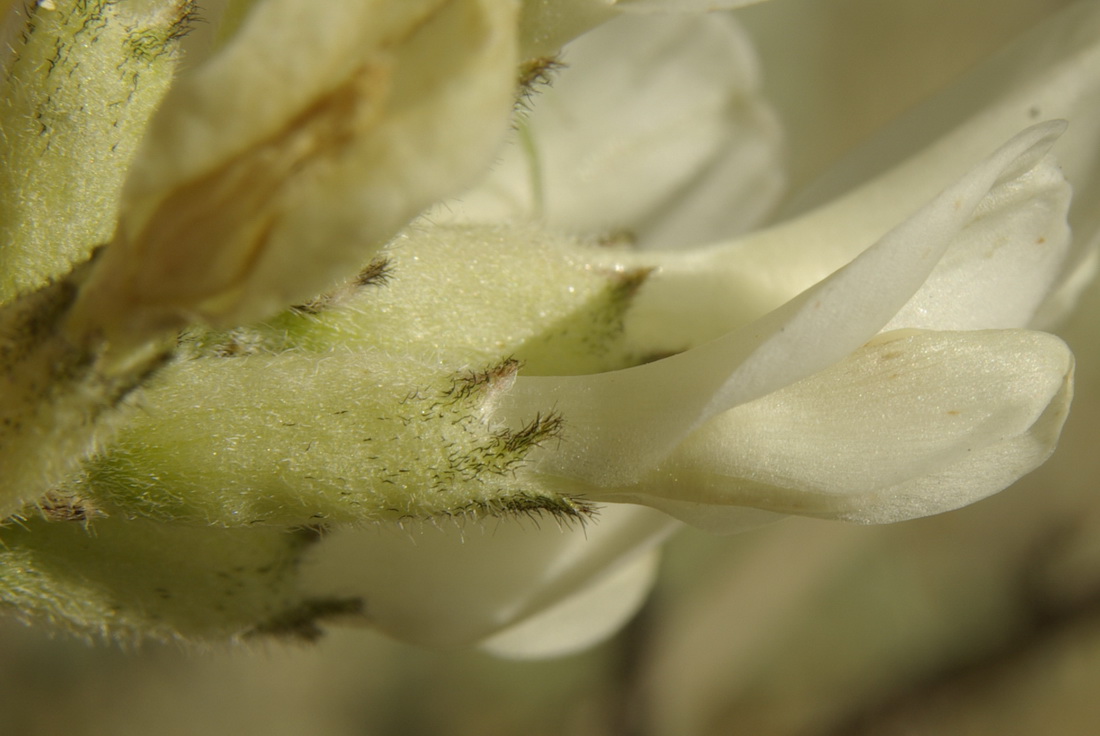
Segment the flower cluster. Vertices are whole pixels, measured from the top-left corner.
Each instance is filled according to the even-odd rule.
[[[190,0],[44,0],[0,5],[8,46],[0,124],[0,512],[0,603],[11,612],[85,634],[211,640],[273,635],[313,638],[326,618],[362,621],[403,639],[441,646],[479,643],[496,652],[533,656],[573,650],[606,636],[637,608],[653,579],[657,544],[682,522],[727,533],[793,514],[880,524],[952,510],[1002,490],[1053,452],[1072,397],[1073,356],[1059,339],[1038,330],[1065,315],[1094,271],[1099,221],[1070,198],[1096,199],[1100,98],[1100,15],[1089,2],[1071,7],[840,166],[786,200],[781,117],[765,100],[751,43],[733,14],[693,0],[372,0],[351,4],[274,0],[228,0],[205,8],[208,36],[186,38],[198,11]]]

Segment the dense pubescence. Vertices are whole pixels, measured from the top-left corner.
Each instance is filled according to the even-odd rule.
[[[120,0],[78,0],[28,6],[23,34],[8,60],[10,104],[0,116],[5,177],[0,174],[0,262],[6,273],[0,291],[0,375],[10,400],[0,406],[0,474],[12,496],[0,519],[0,606],[26,618],[41,618],[85,636],[203,639],[268,635],[316,639],[319,619],[364,612],[362,599],[302,597],[297,591],[297,566],[316,529],[339,524],[469,521],[493,516],[582,523],[596,512],[593,504],[545,487],[528,461],[533,450],[566,440],[569,427],[551,405],[511,427],[493,419],[493,405],[522,371],[607,370],[636,362],[621,343],[622,317],[648,271],[611,272],[587,266],[576,243],[543,249],[531,230],[439,229],[421,222],[344,284],[263,322],[221,330],[191,327],[172,345],[149,344],[112,356],[101,330],[73,329],[71,315],[87,271],[68,272],[116,232],[119,192],[144,127],[172,78],[178,41],[189,31],[197,6],[182,0],[141,16]],[[233,161],[180,191],[150,237],[196,238],[192,226],[221,227],[214,215],[236,226],[242,207],[223,213],[226,186],[239,204],[280,178]],[[291,125],[293,153],[335,155],[361,130],[347,121],[371,116],[352,76]],[[517,84],[523,97],[547,82],[560,64],[549,57],[524,64]],[[548,275],[534,291],[516,284],[517,269]],[[455,241],[503,241],[500,249],[455,248]],[[258,226],[263,238],[271,218],[251,217],[242,227]],[[304,158],[274,161],[298,173]],[[432,335],[422,333],[428,319],[439,321]],[[439,310],[441,304],[457,306],[453,316]],[[92,59],[89,47],[107,51]]]
[[[178,41],[188,33],[196,13],[195,3],[184,1],[163,3],[159,11],[138,11],[116,0],[84,0],[80,1],[28,4],[0,85],[5,101],[0,113],[0,302],[64,275],[73,265],[86,259],[93,248],[109,239],[115,226],[118,197],[128,164],[136,151],[144,126],[167,88],[176,65]]]
[[[519,341],[471,351],[462,331],[500,316],[492,299],[477,298],[475,310],[438,334],[451,342],[425,341],[416,324],[418,305],[425,297],[458,305],[470,299],[469,286],[438,276],[448,268],[407,247],[387,250],[342,287],[260,324],[222,331],[193,328],[181,338],[178,362],[145,392],[145,407],[114,443],[90,463],[67,491],[98,499],[106,513],[232,526],[244,524],[285,525],[547,515],[564,520],[582,520],[593,512],[592,505],[546,488],[527,463],[531,451],[569,437],[567,424],[551,405],[509,428],[492,422],[492,407],[531,360],[536,372],[546,372],[573,355],[596,357],[613,348],[632,298],[649,273],[646,269],[606,273],[574,265],[589,285],[563,291],[568,298],[554,309],[539,305],[543,323],[526,325]],[[489,295],[507,290],[511,260],[479,264],[480,290]],[[516,347],[518,355],[493,356]]]

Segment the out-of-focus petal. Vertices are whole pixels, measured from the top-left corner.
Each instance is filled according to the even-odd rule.
[[[526,59],[554,56],[562,46],[593,28],[611,19],[619,12],[690,12],[694,13],[733,8],[756,3],[763,0],[522,0],[520,39],[521,56]]]
[[[876,335],[920,288],[951,245],[978,212],[999,200],[1036,166],[1049,164],[1044,155],[1065,125],[1053,123],[1033,127],[1019,135],[845,267],[767,315],[738,330],[675,356],[633,368],[595,375],[570,377],[520,377],[512,390],[502,397],[500,418],[518,425],[522,417],[553,408],[565,421],[564,441],[551,452],[540,452],[539,469],[549,475],[583,480],[598,486],[627,484],[668,454],[691,431],[715,415],[799,381],[837,363]]]
[[[203,319],[221,325],[260,319],[287,304],[305,300],[358,269],[371,253],[426,205],[463,187],[486,166],[506,129],[512,108],[515,61],[515,4],[507,0],[484,0],[333,3],[269,0],[249,11],[243,26],[219,52],[174,84],[155,118],[125,187],[119,228],[77,306],[72,323],[77,332],[103,331],[121,340]]]
[[[659,552],[653,549],[617,569],[610,570],[599,580],[553,607],[489,638],[480,647],[495,655],[517,659],[543,658],[568,655],[598,644],[617,632],[637,611],[650,591],[657,572]]]
[[[714,527],[706,506],[741,505],[779,512],[880,524],[956,509],[999,491],[1042,463],[1053,450],[1071,399],[1072,354],[1062,341],[1043,332],[1007,331],[933,332],[901,331],[886,334],[836,366],[779,391],[724,413],[693,434],[655,471],[622,499],[654,505],[705,527]]]
[[[552,83],[532,99],[533,110],[489,178],[454,203],[455,216],[463,220],[539,219],[555,229],[576,233],[629,233],[641,247],[683,247],[728,237],[755,226],[774,205],[782,187],[780,130],[758,90],[759,75],[749,41],[733,19],[724,15],[687,15],[668,17],[620,17],[569,44],[562,58],[568,68],[553,74]]]
[[[520,57],[524,59],[546,58],[555,56],[565,44],[597,26],[613,18],[616,13],[611,0],[522,0],[520,19]]]
[[[758,3],[765,0],[614,0],[615,8],[627,11],[652,12],[706,12],[727,9],[732,9]]]
[[[658,511],[635,506],[614,505],[603,508],[598,518],[584,527],[560,527],[552,521],[509,519],[461,530],[454,527],[368,530],[341,529],[324,536],[303,562],[302,579],[308,581],[310,596],[362,596],[366,621],[394,637],[421,644],[448,647],[469,645],[555,607],[571,595],[596,583],[611,569],[630,564],[676,529],[677,523]]]

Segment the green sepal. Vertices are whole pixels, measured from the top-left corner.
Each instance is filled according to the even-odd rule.
[[[395,239],[352,281],[261,324],[224,331],[192,330],[184,342],[195,354],[231,356],[289,351],[365,350],[406,356],[434,364],[479,369],[513,357],[521,361],[524,375],[564,375],[603,372],[636,364],[642,360],[622,339],[623,319],[634,295],[649,273],[648,269],[625,270],[599,265],[610,260],[594,245],[532,227],[475,225],[459,226],[431,226],[419,222]]]
[[[111,515],[226,526],[298,525],[480,517],[544,511],[564,517],[583,518],[588,506],[544,489],[525,467],[525,456],[535,447],[558,440],[562,421],[551,413],[533,416],[517,431],[491,425],[486,419],[490,405],[513,379],[519,364],[509,360],[482,371],[452,371],[378,353],[334,351],[323,355],[289,352],[229,358],[187,359],[165,369],[146,389],[143,405],[107,450],[86,464],[83,475],[66,486],[66,491],[89,498]]]
[[[114,231],[120,190],[150,115],[167,89],[178,60],[178,41],[186,32],[194,9],[191,0],[149,0],[123,3],[118,0],[55,0],[49,3],[28,2],[23,27],[17,32],[0,91],[5,103],[0,108],[0,304],[70,270],[73,264],[86,259],[94,246],[108,241]]]
[[[47,492],[80,467],[81,463],[109,434],[124,413],[125,399],[166,361],[168,345],[149,345],[124,366],[105,366],[102,344],[76,344],[65,334],[64,323],[91,264],[85,263],[63,278],[17,298],[0,308],[0,476],[0,520]]]
[[[325,616],[359,612],[363,602],[352,599],[311,600],[299,593],[297,562],[302,552],[315,538],[315,532],[266,529],[227,529],[98,517],[88,521],[50,521],[36,515],[19,522],[0,527],[0,604],[18,618],[46,623],[84,637],[133,641],[144,639],[199,641],[226,641],[264,634],[311,639],[318,635],[317,621]],[[85,508],[81,515],[96,516]]]

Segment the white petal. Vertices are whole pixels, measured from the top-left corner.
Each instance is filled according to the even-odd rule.
[[[1060,273],[1060,287],[1040,310],[1039,324],[1049,324],[1065,314],[1095,268],[1097,240],[1100,231],[1100,138],[1095,131],[1100,128],[1100,4],[1080,1],[1034,29],[954,85],[887,128],[859,148],[787,206],[787,214],[802,212],[835,198],[838,192],[856,187],[888,187],[896,175],[910,178],[909,188],[931,193],[944,177],[956,176],[963,164],[958,153],[977,149],[1040,119],[1068,119],[1070,126],[1053,150],[1073,187],[1075,204],[1069,215],[1075,243]],[[884,197],[875,216],[888,217],[896,213],[898,204]],[[877,176],[908,157],[911,162],[882,177]],[[914,150],[921,150],[919,157],[912,157]]]
[[[795,221],[732,243],[681,254],[648,253],[647,265],[659,267],[636,298],[626,323],[626,332],[640,353],[676,352],[740,327],[795,296],[833,269],[849,248],[874,236],[866,223],[875,221],[877,203],[881,198],[904,199],[912,195],[900,181],[896,190],[868,190]],[[886,328],[971,329],[1022,327],[1028,324],[1058,282],[1073,240],[1065,220],[1072,193],[1055,161],[1046,160],[1015,181],[992,192],[973,219],[957,235],[921,288],[893,318]]]
[[[239,30],[246,16],[261,0],[204,0],[202,7],[203,19],[205,23],[210,25],[216,33],[218,40],[223,43]]]
[[[1071,189],[1057,163],[1050,158],[1011,184],[995,191],[968,225],[960,233],[925,283],[884,329],[910,328],[953,330],[1025,327],[1031,323],[1037,311],[1057,285],[1073,242],[1067,219],[1071,198]]]
[[[620,18],[596,29],[567,46],[563,59],[567,67],[554,75],[552,84],[532,99],[533,112],[488,179],[453,205],[459,219],[539,218],[555,229],[581,234],[631,233],[642,247],[673,245],[680,247],[722,238],[751,228],[772,207],[781,191],[780,134],[776,121],[758,93],[758,73],[749,41],[731,17],[717,15]]]
[[[588,588],[609,570],[628,563],[664,539],[678,524],[661,513],[640,507],[616,505],[602,509],[599,517],[584,528],[561,528],[555,522],[508,519],[487,521],[483,525],[412,528],[406,531],[341,529],[324,536],[303,564],[302,576],[316,595],[363,596],[366,621],[396,638],[426,645],[452,647],[472,644],[555,606],[578,592]]]
[[[502,398],[502,417],[516,425],[534,412],[553,408],[565,418],[566,438],[555,450],[542,452],[540,468],[547,473],[603,485],[628,483],[669,453],[692,430],[712,416],[800,380],[837,363],[875,335],[919,289],[942,256],[981,205],[985,206],[1038,165],[1063,126],[1049,123],[1025,131],[844,268],[761,319],[723,337],[664,360],[616,372],[576,377],[520,377],[512,391]]]
[[[660,510],[681,521],[710,534],[731,535],[739,534],[772,524],[790,517],[790,513],[769,511],[748,506],[720,505],[708,500],[701,500],[689,492],[682,498],[671,495],[661,495],[637,489],[623,489],[622,494],[614,497],[615,502],[626,503],[636,503]]]
[[[154,120],[124,191],[120,227],[87,286],[73,320],[77,330],[139,335],[202,319],[224,325],[259,319],[286,305],[309,298],[359,268],[371,252],[428,204],[461,188],[486,165],[508,126],[514,95],[515,5],[507,0],[328,3],[272,0],[253,7],[241,28],[219,52],[174,84]]]
[[[1063,342],[1045,333],[1011,331],[934,332],[903,331],[886,334],[841,363],[810,378],[718,416],[694,434],[634,490],[623,488],[625,502],[647,502],[648,495],[697,505],[688,519],[713,526],[705,506],[749,506],[775,512],[884,523],[955,509],[999,491],[1042,463],[1052,452],[1070,403],[1073,357]],[[662,501],[654,505],[676,512]]]
[[[651,590],[657,571],[659,556],[658,550],[651,550],[617,569],[611,570],[601,579],[555,606],[529,619],[496,634],[481,644],[482,649],[499,656],[518,659],[546,658],[569,655],[599,644],[617,632],[638,610]]]

